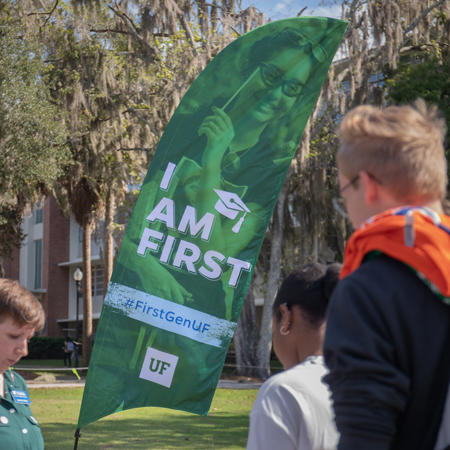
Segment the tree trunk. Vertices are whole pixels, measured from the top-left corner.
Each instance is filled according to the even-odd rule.
[[[268,277],[267,287],[264,300],[263,313],[257,352],[257,376],[264,379],[270,377],[270,357],[272,345],[272,309],[275,297],[278,289],[281,270],[281,263],[283,236],[285,203],[289,188],[289,184],[292,173],[292,165],[287,174],[277,202],[273,217],[273,221],[271,233],[272,238],[270,256],[270,267]]]
[[[112,274],[113,268],[113,247],[114,243],[113,239],[113,235],[114,217],[116,209],[115,197],[115,193],[113,183],[108,191],[108,196],[106,204],[105,230],[104,241],[104,276],[103,297],[105,297],[109,282]]]
[[[92,350],[92,334],[93,330],[92,315],[92,280],[91,257],[91,243],[92,221],[87,215],[83,222],[83,239],[82,244],[83,266],[83,317],[82,350],[82,357],[83,367],[88,367]]]
[[[255,273],[251,280],[234,336],[234,340],[236,356],[236,361],[237,367],[236,371],[238,375],[250,377],[256,374],[254,367],[256,365],[256,351],[258,343],[258,329],[256,315],[255,301],[253,292],[256,278]]]

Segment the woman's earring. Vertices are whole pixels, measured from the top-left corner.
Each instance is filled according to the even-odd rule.
[[[290,327],[290,323],[287,323],[287,325],[288,329],[286,330],[283,329],[283,326],[281,326],[280,331],[280,333],[284,336],[288,335],[290,332],[291,331],[289,327]]]

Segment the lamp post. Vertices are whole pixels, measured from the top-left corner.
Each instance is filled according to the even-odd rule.
[[[76,298],[76,322],[75,355],[75,367],[78,368],[79,366],[79,349],[78,351],[79,346],[78,342],[79,342],[79,295],[80,290],[79,287],[80,283],[83,278],[83,274],[79,267],[77,268],[73,275],[76,283],[76,289],[77,293]]]

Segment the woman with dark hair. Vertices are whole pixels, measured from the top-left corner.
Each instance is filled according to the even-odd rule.
[[[64,354],[64,367],[68,367],[71,368],[71,360],[74,350],[74,343],[72,339],[68,336],[67,336],[64,341],[64,347],[62,347]],[[66,360],[68,361],[68,365],[66,364]]]
[[[250,415],[250,426],[247,450],[271,450],[278,448],[285,450],[329,450],[337,448],[338,434],[334,423],[329,388],[322,381],[322,377],[328,372],[323,360],[322,349],[326,324],[326,311],[329,299],[338,281],[341,265],[337,263],[326,266],[316,262],[302,267],[289,275],[283,282],[275,300],[273,308],[273,348],[285,371],[270,377],[261,387]]]

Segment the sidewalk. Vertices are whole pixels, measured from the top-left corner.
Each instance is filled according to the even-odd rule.
[[[73,380],[73,379],[65,381],[61,380],[57,380],[56,382],[43,382],[27,380],[26,382],[29,389],[35,389],[72,388],[84,388],[85,384],[85,377],[81,377],[81,380]],[[242,382],[231,380],[220,380],[217,388],[226,389],[259,389],[262,384],[261,382]]]
[[[86,368],[81,367],[77,369],[82,380],[80,380],[72,373],[70,368],[34,366],[24,365],[19,365],[13,368],[14,370],[27,372],[49,372],[55,375],[56,381],[34,381],[34,379],[25,379],[26,382],[29,389],[42,389],[65,388],[84,388],[86,380]],[[223,389],[260,389],[262,382],[242,377],[238,377],[242,379],[223,379],[219,381],[218,388]],[[57,373],[64,373],[67,375],[57,375]],[[30,373],[30,378],[32,378],[32,374]]]

